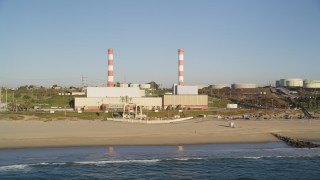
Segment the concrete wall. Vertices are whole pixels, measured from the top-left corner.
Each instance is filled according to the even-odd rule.
[[[165,109],[170,105],[174,107],[180,105],[185,108],[194,109],[208,109],[208,96],[206,95],[164,95],[163,98],[163,108]]]
[[[116,87],[87,87],[87,96],[88,98],[95,97],[122,97],[126,96],[131,97],[141,97],[141,93],[139,88],[133,87],[128,88]]]
[[[132,102],[138,105],[148,106],[149,107],[153,106],[157,106],[161,108],[162,106],[162,98],[160,97],[142,97],[140,98],[133,98],[133,101]]]

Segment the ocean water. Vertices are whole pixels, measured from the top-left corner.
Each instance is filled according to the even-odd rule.
[[[199,145],[187,145],[183,146],[183,151],[179,150],[177,146],[114,146],[114,152],[108,152],[108,147],[79,147],[57,148],[14,149],[0,150],[0,179],[320,179],[320,149],[304,149],[292,148],[281,142],[275,143],[245,144],[221,144]]]

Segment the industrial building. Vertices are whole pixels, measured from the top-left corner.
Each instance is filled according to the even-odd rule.
[[[173,94],[176,95],[197,95],[198,93],[198,86],[180,86],[176,84],[174,84],[173,87]]]
[[[125,87],[87,87],[87,96],[88,98],[95,97],[126,97],[124,96],[133,97],[140,97],[145,96],[145,91],[135,87],[129,87],[131,88]]]
[[[107,97],[109,98],[103,97],[93,97],[89,98],[83,97],[85,98],[75,98],[75,109],[85,111],[97,111],[102,110],[106,111],[106,110],[110,111],[114,110],[123,109],[125,105],[129,107],[126,108],[132,109],[137,106],[140,106],[147,110],[160,109],[162,106],[162,98],[160,97]]]
[[[167,109],[168,107],[186,109],[194,109],[207,110],[208,108],[208,96],[206,95],[163,95],[163,100],[162,105],[163,103],[163,109]]]
[[[175,84],[173,90],[175,95],[164,95],[161,97],[145,97],[145,90],[150,89],[151,85],[149,84],[125,84],[127,83],[120,84],[120,87],[115,87],[114,80],[114,74],[113,59],[114,61],[113,49],[109,47],[108,52],[108,80],[107,87],[87,87],[87,97],[75,98],[75,110],[92,111],[97,111],[101,110],[108,111],[123,109],[123,110],[136,108],[138,107],[149,110],[156,109],[167,108],[168,106],[176,108],[178,107],[188,109],[208,109],[208,95],[198,95],[198,86],[184,86],[184,50],[179,48],[178,53],[178,84]]]

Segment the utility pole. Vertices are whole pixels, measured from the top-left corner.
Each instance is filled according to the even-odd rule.
[[[8,107],[7,104],[7,87],[6,89],[6,111]]]
[[[2,87],[0,87],[0,110],[2,107],[2,97],[1,90],[2,92]]]
[[[13,93],[13,97],[12,102],[12,106],[14,106],[14,99],[15,101],[14,97],[15,99],[14,94],[14,90]],[[13,110],[14,112],[14,109]]]

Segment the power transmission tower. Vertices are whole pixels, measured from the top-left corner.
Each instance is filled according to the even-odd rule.
[[[85,91],[88,86],[87,81],[87,77],[82,76],[82,91]]]

